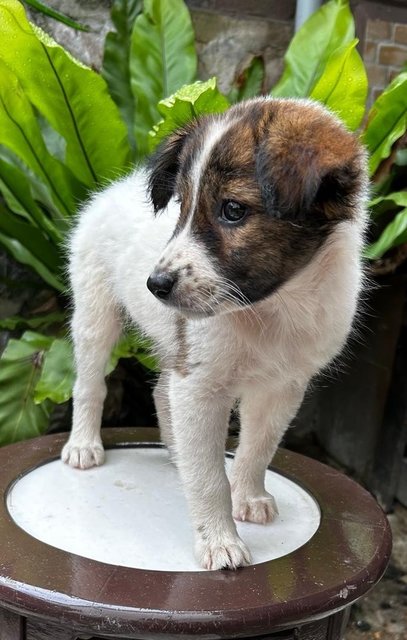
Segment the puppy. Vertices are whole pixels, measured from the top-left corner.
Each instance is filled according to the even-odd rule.
[[[276,502],[264,489],[264,474],[284,433],[299,408],[309,380],[341,350],[350,331],[363,279],[361,257],[366,216],[366,156],[356,140],[330,112],[312,101],[262,98],[240,103],[224,113],[194,121],[164,141],[148,165],[96,194],[84,209],[70,239],[70,272],[74,301],[72,328],[77,373],[72,433],[62,452],[63,462],[82,469],[102,464],[104,456],[100,432],[102,407],[106,391],[104,379],[107,361],[127,317],[153,341],[162,369],[154,394],[162,438],[175,457],[189,506],[199,562],[205,569],[236,568],[251,562],[249,551],[237,534],[234,519],[263,524],[271,521],[277,514]],[[241,429],[230,485],[224,471],[224,448],[230,410],[239,398]]]

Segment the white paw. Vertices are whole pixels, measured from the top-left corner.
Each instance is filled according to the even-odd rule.
[[[63,462],[75,468],[86,469],[95,466],[99,466],[103,464],[105,457],[104,449],[100,442],[90,443],[78,443],[68,441],[62,449],[61,458]]]
[[[233,516],[236,520],[243,521],[247,521],[260,524],[266,524],[272,522],[278,514],[278,508],[273,495],[267,494],[263,496],[248,498],[240,498],[237,496],[233,498]]]
[[[202,567],[208,570],[231,569],[235,569],[251,564],[251,556],[249,551],[245,544],[237,537],[230,540],[221,540],[211,543],[201,540],[197,543],[196,552],[198,559]]]

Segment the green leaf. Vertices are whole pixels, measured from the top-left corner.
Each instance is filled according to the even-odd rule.
[[[407,207],[407,191],[400,191],[388,194],[384,196],[380,196],[375,198],[370,201],[370,207],[376,207],[379,205],[385,205],[385,211],[395,206],[403,207]]]
[[[54,244],[45,237],[41,230],[29,223],[23,221],[13,214],[0,202],[0,231],[17,240],[26,247],[26,249],[49,269],[54,272],[60,270],[62,266],[61,262],[61,258]]]
[[[192,84],[184,86],[167,99],[163,100],[158,103],[158,111],[164,118],[155,125],[149,134],[150,138],[149,144],[151,151],[163,139],[176,129],[183,126],[193,119],[203,115],[214,113],[220,113],[228,109],[229,103],[225,96],[218,91],[216,84],[216,78],[212,78],[205,82],[198,81]]]
[[[0,61],[0,144],[4,145],[20,158],[47,186],[53,202],[60,215],[68,216],[75,209],[72,194],[64,168],[59,162],[50,155],[45,146],[37,120],[20,84],[12,71]]]
[[[49,122],[38,113],[36,113],[36,119],[38,123],[44,143],[49,153],[63,163],[65,162],[66,152],[66,141],[61,135],[50,126]]]
[[[407,207],[394,216],[392,221],[387,225],[377,241],[368,246],[365,252],[366,258],[375,259],[381,258],[386,251],[406,241],[407,225]]]
[[[44,356],[52,342],[51,338],[32,332],[25,332],[20,340],[10,339],[0,359],[0,445],[8,444],[45,433],[48,425],[51,405],[48,401],[39,406],[34,403],[34,390],[41,373]]]
[[[110,94],[117,105],[124,121],[127,126],[130,145],[134,154],[135,149],[134,128],[134,121],[136,106],[130,83],[130,59],[131,35],[136,16],[140,13],[142,6],[142,0],[114,0],[111,11],[111,17],[115,28],[115,32],[109,32],[105,40],[102,74],[109,87]]]
[[[10,164],[10,154],[4,154],[4,149],[0,148],[0,191],[9,208],[19,217],[23,218],[39,228],[55,243],[58,243],[63,237],[58,228],[48,217],[33,198],[31,194],[31,177],[33,174],[29,177],[27,167],[25,172],[16,164]],[[57,225],[60,227],[61,217]]]
[[[131,331],[122,337],[113,350],[106,372],[108,374],[115,369],[121,357],[122,358],[134,357],[138,360],[147,368],[154,371],[157,371],[157,360],[150,354],[152,346],[150,341],[142,338],[136,331]]]
[[[261,94],[264,80],[265,72],[264,60],[262,56],[253,56],[248,66],[240,73],[235,81],[231,91],[228,95],[228,99],[233,103],[237,102],[257,96]]]
[[[157,359],[149,353],[141,351],[139,351],[136,355],[137,360],[147,369],[151,371],[158,372],[159,368]]]
[[[407,72],[403,72],[397,76],[377,99],[369,112],[367,125],[362,137],[363,142],[365,143],[370,153],[370,157],[369,166],[372,176],[382,160],[390,156],[393,144],[407,131]]]
[[[72,391],[75,378],[73,352],[71,342],[67,339],[55,338],[44,358],[44,362],[41,375],[35,387],[34,399],[37,404],[41,403],[48,399],[58,404],[65,402],[72,396]]]
[[[66,315],[61,312],[52,312],[52,313],[36,316],[32,318],[27,318],[20,316],[11,316],[6,318],[0,319],[0,329],[12,331],[12,330],[24,328],[39,329],[39,328],[44,329],[56,324],[64,323],[66,319]]]
[[[189,12],[183,0],[144,0],[144,13],[138,16],[135,22],[132,37],[130,64],[131,85],[136,101],[137,110],[134,129],[138,153],[141,159],[148,151],[148,132],[159,119],[158,102],[176,92],[182,85],[191,83],[195,79],[197,63],[194,34]]]
[[[126,127],[122,121],[116,106],[108,94],[106,83],[101,76],[77,61],[47,35],[36,27],[31,26],[26,18],[22,5],[16,0],[0,0],[0,58],[17,76],[27,98],[49,123],[66,141],[66,163],[77,178],[89,186],[118,174],[127,167],[129,155]]]
[[[285,68],[281,78],[270,93],[276,97],[304,97],[308,96],[321,75],[329,57],[336,49],[350,43],[355,37],[354,21],[347,0],[330,0],[317,11],[305,22],[292,39],[285,56]]]
[[[65,291],[66,288],[63,282],[59,279],[44,265],[42,261],[38,260],[34,255],[29,252],[23,244],[14,238],[0,232],[0,244],[12,255],[14,259],[34,269],[43,279],[48,284],[59,291]]]
[[[29,220],[44,231],[49,238],[57,245],[63,240],[72,223],[71,219],[62,215],[53,201],[48,184],[38,176],[16,155],[9,149],[0,144],[0,191],[11,210]],[[77,204],[84,200],[87,194],[86,187],[76,179],[65,165],[63,170],[71,191],[72,202]]]
[[[48,184],[38,176],[14,153],[8,148],[0,144],[0,178],[1,182],[0,191],[11,209],[26,218],[34,221],[39,226],[44,228],[49,236],[58,241],[64,237],[58,229],[61,225],[65,228],[68,223],[66,218],[62,216],[54,202]]]
[[[91,28],[74,20],[62,13],[45,4],[39,0],[24,0],[26,4],[27,4],[38,11],[64,24],[77,30],[82,31],[89,32]]]
[[[335,50],[328,59],[322,75],[312,90],[310,97],[321,102],[340,117],[347,127],[352,130],[358,129],[364,114],[368,87],[367,76],[363,62],[355,47],[359,41],[355,39],[349,44]]]

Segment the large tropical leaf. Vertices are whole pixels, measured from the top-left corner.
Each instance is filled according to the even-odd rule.
[[[338,48],[329,56],[323,73],[311,92],[310,97],[323,103],[340,117],[350,130],[354,130],[358,128],[364,115],[368,86],[367,76],[363,62],[355,47],[359,40],[354,39],[351,43]]]
[[[45,402],[38,406],[34,402],[34,390],[42,370],[44,355],[50,346],[52,339],[37,333],[27,331],[20,340],[10,339],[0,359],[0,446],[42,434],[47,428],[51,406],[50,402]]]
[[[58,133],[67,141],[65,163],[81,181],[91,186],[122,171],[127,164],[129,155],[126,127],[122,121],[116,106],[108,94],[106,83],[101,76],[73,59],[65,50],[39,29],[30,25],[21,4],[16,0],[0,0],[0,58],[17,76],[27,98]]]
[[[389,157],[394,143],[407,131],[407,72],[403,72],[397,76],[377,99],[369,112],[367,125],[363,135],[363,140],[367,147],[370,153],[370,157],[369,166],[372,176],[382,160]]]
[[[74,208],[73,194],[68,181],[68,177],[61,163],[50,155],[44,143],[38,123],[35,117],[31,106],[15,74],[0,60],[0,144],[4,145],[20,158],[37,177],[46,185],[59,216],[69,216]],[[2,41],[0,37],[0,50]]]
[[[159,112],[163,119],[155,125],[150,133],[149,146],[151,150],[164,138],[177,128],[181,127],[193,119],[203,115],[214,113],[220,113],[228,109],[229,103],[225,96],[218,91],[216,84],[216,78],[212,78],[205,82],[198,81],[190,85],[184,86],[171,96],[159,102],[157,106]]]
[[[182,85],[191,83],[195,79],[197,64],[194,40],[194,34],[188,9],[182,0],[144,0],[144,12],[137,17],[133,28],[130,64],[132,90],[136,100],[135,138],[139,157],[143,157],[148,152],[148,132],[160,117],[157,107],[158,102],[176,92]]]
[[[142,0],[115,0],[111,10],[111,17],[116,31],[108,33],[105,41],[102,74],[109,87],[110,94],[116,103],[127,126],[130,144],[134,155],[135,149],[134,128],[135,108],[136,110],[135,99],[130,84],[130,58],[131,36],[135,19],[142,9]]]
[[[350,43],[355,37],[354,21],[347,0],[331,0],[325,4],[309,18],[293,37],[285,56],[285,68],[282,76],[271,92],[274,97],[304,97],[308,96],[321,75],[329,56],[338,48]]]

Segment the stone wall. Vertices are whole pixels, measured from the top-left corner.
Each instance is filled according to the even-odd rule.
[[[282,2],[272,2],[261,0],[255,2],[199,0],[189,0],[196,37],[199,60],[199,74],[202,80],[217,74],[221,90],[228,91],[234,79],[254,55],[263,55],[266,67],[266,78],[265,87],[270,88],[281,74],[284,54],[293,32],[294,1]],[[31,10],[31,16],[34,21],[52,35],[56,40],[87,65],[97,69],[101,67],[104,38],[112,26],[110,18],[111,0],[47,0],[50,5],[91,27],[90,34],[77,31]]]
[[[234,80],[255,55],[261,55],[265,63],[265,76],[264,88],[269,90],[281,75],[283,67],[283,57],[293,33],[292,21],[277,21],[270,18],[258,18],[245,16],[223,15],[201,10],[193,10],[192,16],[196,37],[199,62],[199,76],[204,80],[216,74],[220,91],[228,92]]]

